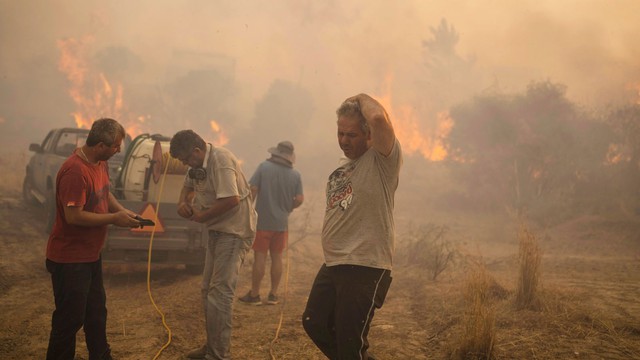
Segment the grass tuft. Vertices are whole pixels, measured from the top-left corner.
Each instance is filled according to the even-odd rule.
[[[516,291],[515,304],[517,309],[524,309],[537,310],[541,309],[540,297],[538,295],[538,290],[541,264],[542,252],[539,248],[537,238],[525,225],[521,225],[518,235],[519,243],[519,269],[517,286]]]
[[[460,341],[460,345],[454,354],[454,358],[467,360],[470,359],[492,359],[493,355],[496,333],[495,321],[496,317],[495,307],[491,304],[492,294],[492,289],[495,285],[495,281],[491,278],[483,266],[479,265],[476,271],[473,271],[468,278],[465,289],[465,294],[466,310],[463,316],[463,331]]]

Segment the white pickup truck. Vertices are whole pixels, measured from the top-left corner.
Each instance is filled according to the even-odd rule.
[[[155,222],[155,227],[147,226],[140,229],[130,229],[110,226],[102,255],[104,261],[119,262],[147,262],[151,235],[153,229],[152,261],[157,263],[184,264],[189,272],[200,272],[204,265],[204,256],[208,235],[205,227],[201,224],[184,219],[177,214],[177,202],[187,168],[168,154],[170,138],[160,135],[141,134],[131,141],[125,141],[124,153],[116,154],[109,162],[112,193],[125,207]],[[46,211],[46,231],[50,230],[55,218],[55,181],[57,172],[62,164],[75,148],[84,145],[88,133],[87,129],[63,128],[52,130],[41,144],[31,144],[29,150],[35,153],[28,164],[23,185],[23,196],[27,202],[44,204]]]

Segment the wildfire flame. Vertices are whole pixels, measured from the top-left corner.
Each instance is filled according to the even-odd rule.
[[[628,162],[632,160],[631,151],[625,144],[617,143],[613,143],[609,145],[606,155],[604,163],[608,165],[614,165],[623,162]],[[632,103],[640,105],[640,82],[636,83],[630,83],[626,85],[626,89],[633,91],[637,98],[632,100]]]
[[[123,97],[124,90],[122,84],[116,83],[112,85],[104,73],[93,70],[88,59],[88,50],[94,41],[94,37],[86,36],[81,39],[71,38],[58,40],[57,45],[61,53],[58,66],[59,70],[65,74],[70,84],[69,94],[76,105],[76,111],[71,113],[78,128],[90,128],[94,120],[103,117],[109,117],[118,120],[125,128],[129,135],[134,136],[142,133],[141,126],[150,116],[134,116],[125,113]]]
[[[212,131],[217,138],[213,143],[214,146],[223,146],[229,142],[228,138],[220,126],[215,120],[210,120],[210,124]]]
[[[387,76],[386,85],[386,94],[377,99],[384,106],[392,120],[396,136],[402,145],[403,152],[409,154],[418,153],[428,160],[433,161],[441,161],[447,158],[447,152],[444,146],[443,141],[449,134],[454,124],[453,120],[447,111],[442,111],[437,114],[436,123],[435,127],[426,130],[419,121],[419,118],[411,105],[396,105],[393,100],[390,89],[391,87],[391,76]]]
[[[610,144],[606,156],[606,164],[616,164],[622,162],[627,162],[631,160],[631,157],[627,149],[625,149],[623,145],[619,144]]]

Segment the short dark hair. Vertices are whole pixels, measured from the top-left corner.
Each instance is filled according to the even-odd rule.
[[[120,136],[122,140],[126,135],[125,128],[115,120],[110,118],[100,118],[93,123],[86,140],[86,145],[91,147],[97,145],[101,142],[108,146],[112,146],[115,142],[117,137]]]
[[[337,114],[338,119],[342,116],[350,117],[359,119],[359,123],[361,128],[364,133],[369,133],[369,128],[368,124],[361,111],[360,106],[358,101],[354,100],[345,100],[336,111],[336,116]]]
[[[192,130],[181,130],[176,133],[172,138],[170,142],[170,155],[173,157],[178,159],[182,157],[183,158],[189,155],[196,148],[204,150],[206,149],[206,144],[204,140],[196,133]]]

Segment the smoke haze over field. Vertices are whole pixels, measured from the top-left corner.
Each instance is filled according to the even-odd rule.
[[[286,138],[294,142],[303,170],[305,161],[332,161],[340,155],[334,136],[334,111],[343,99],[358,92],[366,92],[385,102],[394,118],[401,134],[420,134],[416,146],[402,146],[408,156],[436,157],[435,137],[445,135],[447,126],[440,114],[452,105],[489,88],[504,92],[521,91],[531,80],[549,80],[567,85],[568,98],[587,106],[638,101],[640,84],[639,1],[430,1],[412,0],[395,2],[362,0],[334,1],[157,1],[22,1],[0,0],[0,139],[5,150],[24,150],[30,142],[39,142],[50,127],[75,126],[73,113],[90,119],[109,115],[123,122],[133,135],[143,132],[171,134],[178,130],[190,127],[212,141],[223,143],[246,161],[248,173],[267,155],[266,148]],[[430,46],[438,29],[445,35],[457,34],[459,41],[450,41],[448,53],[437,53],[444,47]],[[74,60],[63,65],[64,52]]]

